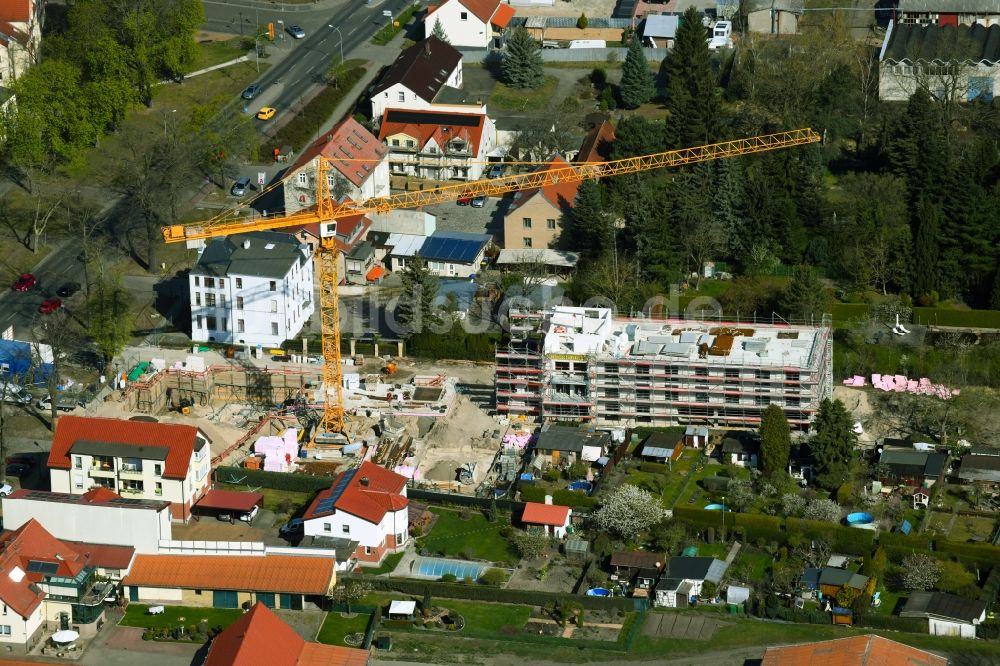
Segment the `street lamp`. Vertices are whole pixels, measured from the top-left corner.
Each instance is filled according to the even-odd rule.
[[[719,535],[725,540],[725,514],[727,510],[726,499],[724,495],[722,498],[722,505],[721,509],[722,519],[722,535]]]
[[[258,75],[260,72],[259,66],[260,46],[260,41],[265,35],[258,35],[255,39],[255,48],[256,68]]]
[[[343,43],[342,34],[339,29],[331,24],[328,24],[328,27],[333,30],[336,31],[339,37],[340,57],[341,58],[340,63],[343,64],[344,62]]]

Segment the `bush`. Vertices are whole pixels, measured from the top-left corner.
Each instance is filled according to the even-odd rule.
[[[452,583],[456,582],[457,578],[455,574],[450,573],[446,573],[440,577],[440,582],[445,583]]]
[[[639,467],[640,471],[651,473],[665,474],[669,471],[667,465],[661,463],[649,462],[642,462]]]
[[[577,22],[577,28],[581,30],[585,30],[588,26],[589,22],[587,17],[586,17],[585,13],[582,13],[579,18]]]
[[[607,84],[607,73],[605,69],[600,67],[597,67],[592,70],[590,77],[591,84],[596,88],[601,89]]]
[[[728,487],[730,480],[727,478],[720,476],[704,477],[700,482],[703,488],[709,492],[717,493],[725,491]]]
[[[486,361],[492,361],[495,357],[495,345],[499,340],[499,333],[492,331],[481,333],[467,333],[461,325],[455,324],[449,332],[442,334],[425,331],[410,336],[407,341],[408,354],[413,357],[438,359],[443,358]]]
[[[489,568],[484,572],[480,578],[480,582],[486,585],[497,587],[502,587],[507,581],[507,573],[501,569],[495,568]]]

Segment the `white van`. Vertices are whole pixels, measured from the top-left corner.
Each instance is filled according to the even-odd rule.
[[[568,48],[572,49],[593,48],[606,48],[607,46],[606,40],[596,40],[592,39],[588,40],[573,40],[569,42]]]

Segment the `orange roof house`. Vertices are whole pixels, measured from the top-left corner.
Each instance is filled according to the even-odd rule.
[[[572,208],[579,186],[578,182],[564,182],[523,190],[516,193],[504,217],[504,249],[541,248],[552,247],[557,241],[562,229],[562,219]],[[560,156],[554,155],[544,164],[536,169],[535,173],[570,167],[569,163]]]
[[[762,661],[762,666],[947,666],[948,662],[946,658],[875,635],[865,635],[796,645],[772,647],[767,649]]]
[[[580,150],[573,162],[582,163],[606,162],[610,159],[615,138],[615,132],[610,120],[605,119],[590,129],[581,144]]]
[[[546,535],[561,538],[565,536],[570,523],[572,511],[570,507],[545,503],[526,502],[521,520],[526,526],[541,527]]]
[[[284,555],[243,555],[237,556],[215,555],[137,555],[129,574],[124,581],[126,585],[148,588],[193,590],[239,590],[243,591],[311,595],[325,595],[335,584],[334,559],[327,557],[308,557]]]
[[[204,666],[257,666],[263,664],[270,666],[367,666],[370,657],[365,650],[307,642],[262,603],[258,602],[247,613],[213,639]]]

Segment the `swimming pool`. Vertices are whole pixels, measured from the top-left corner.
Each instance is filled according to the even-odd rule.
[[[488,568],[487,564],[440,558],[431,558],[424,557],[416,559],[411,569],[412,573],[418,576],[437,579],[447,574],[452,574],[459,580],[470,578],[475,581],[479,579],[484,570]]]
[[[729,508],[725,505],[720,503],[713,503],[705,506],[704,509],[707,510],[717,511],[718,510],[725,511],[729,512]]]
[[[609,597],[611,593],[607,588],[591,588],[586,592],[586,596]]]

